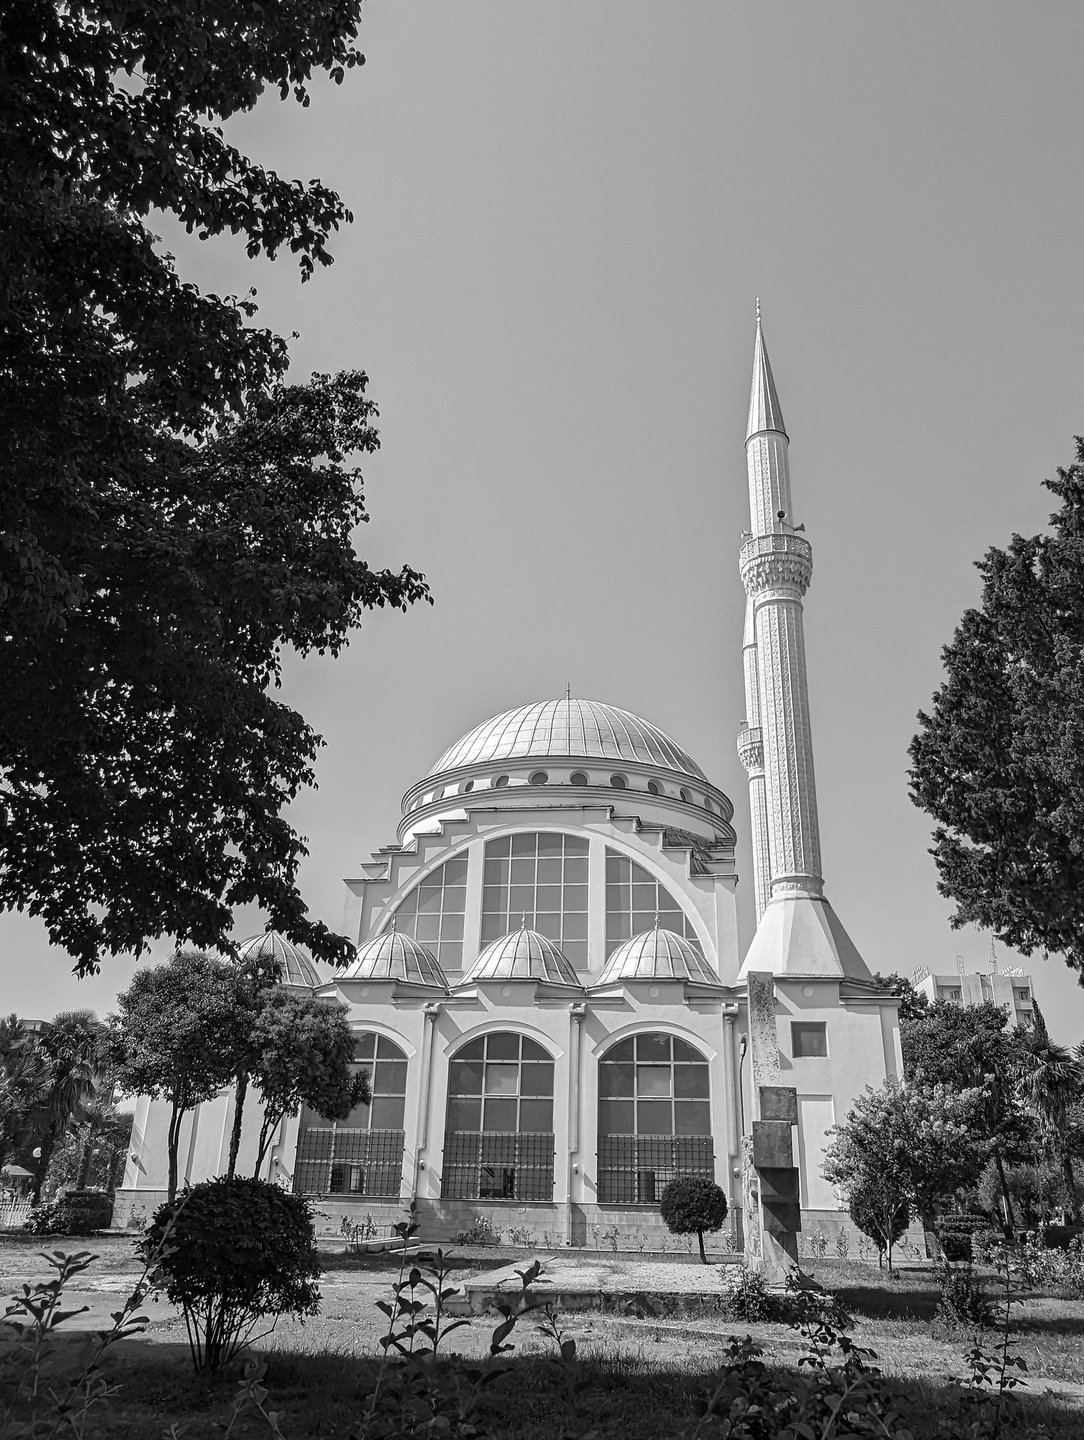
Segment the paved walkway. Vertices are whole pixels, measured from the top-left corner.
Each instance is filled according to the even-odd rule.
[[[551,1302],[566,1310],[593,1308],[647,1314],[696,1313],[719,1310],[723,1297],[736,1287],[743,1272],[740,1260],[700,1264],[643,1260],[615,1255],[612,1259],[572,1255],[525,1257],[499,1269],[467,1277],[461,1284],[464,1310],[475,1314],[490,1309],[520,1291],[520,1273],[537,1257],[543,1270],[530,1289],[535,1301]]]

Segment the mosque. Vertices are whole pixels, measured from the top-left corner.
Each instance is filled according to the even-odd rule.
[[[753,1007],[752,1022],[797,1101],[796,1156],[803,1227],[838,1228],[846,1211],[820,1171],[826,1136],[865,1087],[902,1074],[896,1001],[880,988],[824,896],[805,666],[802,601],[813,571],[811,543],[791,521],[788,441],[758,312],[746,448],[751,522],[739,552],[747,605],[742,657],[748,715],[736,742],[747,781],[757,930],[744,957],[737,936],[734,805],[680,745],[652,723],[611,705],[565,696],[518,707],[485,721],[451,745],[406,793],[395,842],[379,850],[347,885],[346,933],[358,943],[355,962],[327,984],[303,953],[271,933],[244,946],[277,957],[284,981],[345,1005],[356,1034],[356,1062],[370,1072],[373,1101],[338,1123],[304,1110],[281,1125],[263,1173],[311,1197],[334,1229],[343,1217],[388,1223],[414,1200],[425,1236],[450,1237],[485,1214],[498,1229],[520,1228],[540,1243],[595,1244],[602,1232],[646,1239],[659,1230],[658,1199],[668,1180],[681,1173],[711,1176],[727,1193],[736,1238],[742,1233],[742,1143],[756,1109],[749,1048],[751,976],[768,985],[775,1010]],[[132,1149],[114,1223],[157,1205],[165,1190],[165,1106],[139,1100]],[[182,1177],[193,1182],[224,1171],[233,1115],[231,1091],[186,1116],[180,1152]],[[240,1172],[258,1127],[246,1120]]]

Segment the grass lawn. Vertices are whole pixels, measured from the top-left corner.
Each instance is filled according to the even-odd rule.
[[[531,1315],[514,1332],[515,1352],[497,1363],[504,1373],[487,1391],[474,1423],[497,1440],[550,1440],[591,1429],[604,1440],[654,1440],[692,1430],[728,1334],[750,1335],[762,1346],[768,1366],[793,1372],[800,1350],[800,1337],[786,1325],[711,1319],[665,1323],[576,1311],[562,1320],[576,1347],[577,1416],[569,1410],[567,1380]],[[392,1256],[360,1256],[326,1255],[321,1315],[301,1325],[286,1318],[255,1350],[267,1367],[264,1379],[286,1440],[348,1436],[362,1417],[375,1380],[386,1319],[375,1307],[397,1275],[398,1263]],[[906,1267],[893,1280],[866,1263],[824,1259],[808,1263],[816,1279],[837,1292],[855,1317],[854,1341],[873,1349],[896,1394],[900,1412],[917,1439],[933,1434],[939,1417],[955,1414],[960,1402],[952,1380],[965,1374],[963,1358],[973,1339],[969,1333],[941,1334],[931,1328],[938,1292],[929,1266]],[[87,1439],[169,1436],[171,1423],[189,1440],[222,1436],[230,1420],[236,1388],[235,1372],[210,1388],[196,1383],[191,1372],[183,1323],[167,1306],[151,1306],[148,1332],[109,1351],[104,1374],[119,1390],[109,1406],[93,1413]],[[1030,1293],[1014,1308],[1019,1338],[1011,1348],[1027,1360],[1028,1384],[1007,1437],[1079,1440],[1084,1433],[1084,1302]],[[114,1297],[138,1273],[129,1238],[107,1237],[95,1244],[85,1241],[0,1241],[0,1275],[5,1295],[43,1272],[39,1250],[91,1248],[102,1257],[89,1276]],[[482,1358],[497,1317],[482,1316],[448,1337],[448,1352]],[[465,1255],[467,1274],[527,1259],[528,1252],[497,1249]],[[230,1432],[234,1439],[271,1434],[266,1422],[255,1414],[241,1418]],[[60,1349],[62,1365],[86,1342],[75,1335]]]

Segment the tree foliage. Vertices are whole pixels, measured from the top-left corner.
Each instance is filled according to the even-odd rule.
[[[197,1184],[180,1199],[160,1206],[138,1249],[146,1260],[156,1262],[168,1299],[184,1311],[195,1370],[215,1373],[249,1342],[261,1321],[284,1314],[309,1315],[317,1313],[320,1296],[315,1282],[320,1273],[310,1206],[303,1198],[255,1178],[233,1176]]]
[[[865,1179],[853,1181],[848,1197],[848,1209],[852,1220],[859,1230],[873,1240],[878,1250],[879,1266],[887,1259],[888,1269],[892,1273],[894,1247],[906,1232],[911,1216],[911,1199],[894,1176],[870,1176]]]
[[[725,1222],[728,1210],[725,1192],[713,1181],[704,1176],[686,1175],[677,1177],[665,1186],[660,1201],[660,1215],[672,1234],[697,1234],[702,1263],[707,1263],[703,1237],[705,1231],[711,1232],[719,1230]]]
[[[1032,1024],[1018,1033],[1015,1073],[1017,1097],[1037,1122],[1039,1146],[1043,1159],[1051,1158],[1060,1166],[1070,1223],[1079,1223],[1080,1206],[1073,1161],[1080,1148],[1079,1113],[1084,1104],[1084,1061],[1050,1038],[1041,1009],[1035,1003]]]
[[[40,1027],[36,1041],[46,1065],[46,1078],[40,1101],[40,1153],[36,1163],[32,1197],[37,1204],[56,1147],[72,1124],[85,1119],[101,1087],[105,1027],[91,1010],[60,1012]]]
[[[130,1093],[162,1098],[171,1106],[167,1135],[169,1200],[176,1195],[178,1180],[178,1146],[183,1115],[197,1104],[206,1102],[233,1079],[251,1018],[237,967],[201,953],[177,951],[167,963],[137,971],[127,991],[118,996],[118,1012],[110,1017],[110,1057],[119,1083]]]
[[[14,1154],[29,1150],[29,1138],[32,1132],[31,1117],[41,1107],[48,1081],[48,1068],[35,1037],[14,1013],[0,1020],[0,1167]]]
[[[371,570],[353,551],[352,530],[366,518],[360,478],[348,457],[376,449],[375,410],[358,371],[287,387],[285,342],[252,324],[253,299],[203,294],[180,277],[146,225],[156,207],[205,237],[231,231],[246,239],[249,255],[293,252],[305,276],[329,261],[328,238],[350,214],[327,187],[280,178],[231,146],[217,123],[252,106],[268,85],[305,103],[311,75],[324,70],[336,81],[363,59],[354,46],[361,0],[263,5],[248,1],[25,0],[0,8],[0,505],[0,629],[5,683],[0,692],[0,904],[36,913],[83,973],[164,933],[205,948],[227,947],[234,907],[257,902],[281,931],[330,962],[348,957],[348,944],[308,918],[295,881],[305,846],[281,812],[311,776],[319,739],[296,712],[271,697],[284,649],[338,653],[368,607],[408,605],[428,593],[415,570]]]
[[[845,1122],[835,1128],[825,1154],[823,1175],[849,1198],[857,1196],[860,1204],[875,1204],[883,1215],[893,1216],[901,1205],[912,1207],[921,1215],[929,1232],[940,1204],[959,1187],[974,1183],[981,1171],[989,1149],[976,1134],[976,1120],[984,1097],[981,1089],[960,1090],[945,1085],[899,1084],[889,1078],[878,1091],[868,1087],[856,1100]]]
[[[905,1075],[925,1085],[940,1085],[959,1092],[977,1091],[982,1099],[975,1112],[976,1133],[986,1145],[1000,1175],[1006,1162],[1026,1160],[1030,1155],[1033,1128],[1019,1103],[1016,1073],[1020,1059],[1019,1036],[1008,1028],[1008,1013],[994,1002],[966,1006],[947,1000],[937,1000],[920,1015],[900,1026]],[[1011,1193],[1006,1183],[1003,1187],[1003,1201],[1009,1230],[1016,1226]]]
[[[1084,440],[1078,437],[1076,463],[1045,483],[1061,504],[1051,518],[1051,533],[1024,538],[1015,534],[1006,549],[991,548],[977,566],[983,579],[982,605],[966,611],[943,657],[946,676],[911,745],[911,796],[936,821],[933,850],[941,892],[955,902],[954,925],[973,923],[991,929],[1003,942],[1029,954],[1036,950],[1061,953],[1071,967],[1084,971],[1084,852],[1079,839],[1084,830]]]
[[[874,975],[875,981],[899,1000],[899,1017],[901,1023],[919,1017],[926,1009],[928,1000],[925,994],[916,990],[908,979],[895,972],[884,974],[879,972]]]
[[[292,993],[281,986],[266,992],[253,1020],[251,1080],[263,1099],[263,1114],[256,1165],[258,1175],[271,1137],[279,1122],[305,1105],[327,1120],[344,1120],[357,1105],[370,1103],[370,1088],[367,1073],[352,1071],[353,1037],[344,1009],[336,1002]]]

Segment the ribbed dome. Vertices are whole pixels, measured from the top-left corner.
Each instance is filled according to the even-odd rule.
[[[311,960],[297,947],[273,929],[247,939],[238,946],[238,956],[241,961],[258,961],[268,963],[274,967],[279,982],[288,986],[301,987],[320,987],[323,982]]]
[[[674,980],[718,984],[719,979],[690,942],[672,931],[657,927],[633,937],[613,952],[596,984],[601,985],[630,980],[655,981]]]
[[[524,927],[497,940],[481,953],[464,977],[464,984],[485,980],[531,980],[582,987],[582,983],[572,965],[551,940]]]
[[[444,752],[428,773],[432,776],[477,763],[516,758],[602,758],[613,761],[638,762],[657,766],[703,780],[707,778],[695,761],[658,727],[622,709],[596,702],[564,697],[514,708],[481,723]]]
[[[447,989],[448,982],[435,957],[430,950],[410,937],[391,930],[377,936],[358,947],[355,960],[345,973],[344,978],[355,980],[396,980]]]

